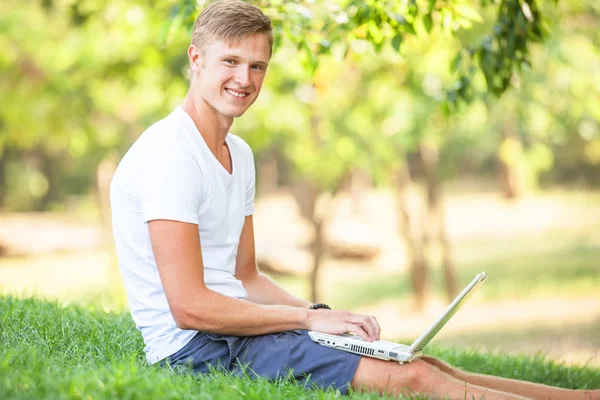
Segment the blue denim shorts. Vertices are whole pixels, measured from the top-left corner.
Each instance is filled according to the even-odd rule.
[[[208,373],[212,367],[225,370],[239,376],[244,375],[252,377],[258,376],[270,380],[276,380],[292,376],[300,383],[306,386],[314,385],[324,389],[330,388],[339,390],[342,394],[346,394],[362,356],[318,345],[310,339],[306,330],[295,330],[284,332],[257,336],[241,337],[199,332],[181,349],[163,361],[173,366],[186,366],[199,373]]]

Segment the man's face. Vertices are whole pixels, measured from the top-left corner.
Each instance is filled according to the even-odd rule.
[[[196,93],[212,108],[224,116],[231,118],[240,116],[254,103],[261,89],[270,57],[270,46],[267,36],[261,33],[257,33],[232,44],[221,41],[213,41],[206,46],[204,52],[198,54],[195,65],[192,62],[192,71],[194,75]]]

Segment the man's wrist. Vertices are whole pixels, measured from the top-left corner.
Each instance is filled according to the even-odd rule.
[[[306,308],[305,309],[299,308],[301,309],[297,309],[302,312],[302,319],[301,324],[303,325],[302,329],[310,330],[311,328],[311,321],[310,310]]]
[[[307,307],[308,309],[313,310],[322,309],[326,309],[331,310],[331,307],[328,305],[324,303],[310,303]]]

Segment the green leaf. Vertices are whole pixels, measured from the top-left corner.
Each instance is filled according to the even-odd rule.
[[[428,33],[431,32],[433,24],[433,21],[431,13],[429,13],[424,16],[423,17],[423,24],[425,28]]]
[[[302,49],[304,49],[306,56],[306,66],[311,75],[315,72],[318,66],[318,58],[316,54],[312,51],[306,40],[302,40],[301,45]]]
[[[367,39],[376,44],[381,43],[383,42],[384,38],[384,37],[379,26],[372,20],[368,22],[367,29]]]
[[[460,67],[462,63],[463,55],[462,56],[462,51],[459,51],[455,57],[453,59],[451,63],[450,70],[453,73],[455,73]]]
[[[455,4],[454,7],[454,11],[458,14],[465,18],[478,22],[483,22],[483,18],[481,16],[476,10],[465,4]]]
[[[164,21],[161,27],[158,37],[159,43],[163,46],[167,45],[167,40],[170,30],[171,24],[171,20],[167,20],[165,21]]]
[[[433,10],[436,4],[437,0],[428,0],[428,13],[430,14]]]
[[[275,52],[280,48],[282,41],[282,35],[274,35],[273,50],[273,52]]]
[[[467,19],[463,17],[458,16],[455,18],[455,22],[462,28],[467,29],[471,29],[473,25],[471,21],[472,20]]]
[[[403,40],[402,34],[398,33],[393,38],[391,42],[392,46],[396,52],[400,52],[401,44]]]
[[[413,24],[407,22],[407,23],[403,25],[404,31],[413,35],[416,35],[416,32],[414,27]]]

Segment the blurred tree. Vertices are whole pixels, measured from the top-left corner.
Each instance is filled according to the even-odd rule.
[[[4,155],[0,170],[11,167],[13,171],[0,180],[0,191],[7,194],[3,200],[17,209],[46,209],[69,194],[84,191],[93,185],[96,166],[107,156],[122,151],[149,121],[154,120],[156,114],[166,112],[185,92],[185,82],[181,72],[183,56],[175,49],[162,49],[158,40],[165,10],[160,6],[145,11],[136,1],[112,2],[75,1],[71,2],[36,1],[30,2],[6,1],[1,4],[0,67],[3,78],[0,84],[1,97],[0,118],[0,155]]]
[[[542,184],[554,184],[558,182],[569,185],[584,185],[597,184],[600,164],[590,157],[598,140],[600,129],[600,88],[596,77],[600,60],[598,27],[600,23],[600,5],[593,1],[584,0],[571,2],[560,2],[558,7],[546,6],[543,10],[554,30],[543,47],[534,48],[532,53],[533,67],[512,78],[511,87],[499,100],[489,95],[461,113],[461,120],[448,135],[449,140],[442,155],[443,167],[450,175],[458,170],[454,161],[468,155],[471,169],[489,174],[496,169],[492,167],[497,160],[504,196],[513,199],[525,191],[537,188]],[[476,134],[485,119],[486,135]]]
[[[374,1],[344,0],[287,2],[279,0],[257,2],[273,20],[277,40],[274,47],[279,48],[283,39],[304,53],[300,60],[308,76],[305,92],[309,124],[306,133],[293,142],[296,149],[291,158],[302,178],[302,189],[295,191],[301,213],[312,224],[315,236],[311,246],[314,260],[311,276],[311,301],[318,301],[318,273],[325,247],[324,226],[331,215],[331,204],[323,205],[324,199],[332,199],[363,148],[344,133],[337,133],[318,111],[322,88],[327,87],[328,79],[320,80],[319,64],[323,58],[331,54],[344,58],[355,43],[369,43],[377,53],[390,44],[397,52],[402,52],[402,44],[410,34],[426,37],[432,30],[441,31],[448,35],[455,35],[459,30],[471,28],[473,22],[484,22],[479,12],[461,0],[439,2],[435,0],[402,2],[398,1]],[[458,81],[447,93],[444,103],[447,113],[473,101],[474,93],[472,81],[478,72],[485,77],[486,91],[499,97],[508,87],[512,74],[528,61],[530,42],[542,40],[544,33],[544,21],[535,2],[512,0],[489,1],[481,0],[480,7],[497,6],[497,15],[492,31],[477,43],[462,47],[452,62],[452,67],[459,75]],[[428,210],[438,224],[439,237],[445,250],[444,262],[449,298],[456,293],[456,279],[441,207],[441,191],[436,177],[437,161],[437,149],[416,141],[428,187]],[[408,245],[413,260],[411,269],[418,307],[422,308],[425,296],[428,269],[421,246]],[[173,26],[187,20],[189,28],[193,22],[195,0],[182,0],[174,8]],[[408,221],[404,219],[406,244],[414,244]],[[406,183],[405,178],[396,182]]]

